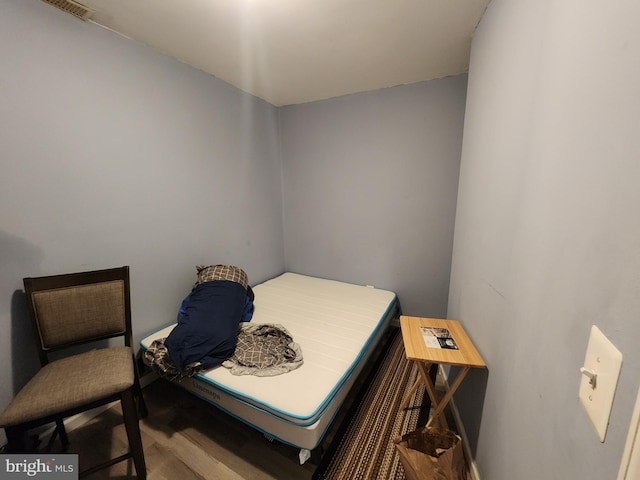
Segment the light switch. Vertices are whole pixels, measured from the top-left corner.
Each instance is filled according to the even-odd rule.
[[[591,329],[584,364],[580,371],[582,375],[579,392],[579,397],[599,437],[600,441],[604,442],[615,392],[622,363],[622,354],[594,324]]]

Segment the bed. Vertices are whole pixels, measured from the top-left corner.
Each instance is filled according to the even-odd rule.
[[[303,364],[299,368],[281,375],[264,377],[231,374],[228,369],[221,366],[173,381],[192,393],[265,434],[268,439],[275,439],[300,449],[300,461],[304,462],[312,449],[317,447],[360,372],[392,320],[398,316],[398,303],[395,293],[377,288],[312,277],[288,272],[253,287],[255,308],[251,323],[279,324],[285,327],[302,350]],[[175,326],[174,324],[161,329],[141,340],[142,349],[147,349],[153,341],[167,336]]]

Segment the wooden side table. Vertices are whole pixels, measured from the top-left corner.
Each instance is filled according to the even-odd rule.
[[[424,383],[434,410],[426,426],[430,426],[434,419],[439,419],[442,427],[448,428],[446,420],[443,413],[444,409],[463,380],[468,371],[472,368],[486,368],[486,364],[459,322],[454,320],[401,316],[400,321],[403,340],[407,359],[416,363],[419,374],[415,383],[401,404],[401,409],[407,408],[411,398],[421,383]],[[435,387],[428,373],[430,368],[434,364],[450,365],[462,367],[458,374],[450,385],[449,389],[441,399],[437,398]]]

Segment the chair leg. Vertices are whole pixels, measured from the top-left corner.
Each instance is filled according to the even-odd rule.
[[[5,427],[5,433],[7,440],[7,444],[4,453],[36,453],[41,443],[39,436],[36,434],[29,435],[29,430],[22,427],[21,425],[10,427]]]
[[[143,371],[144,365],[141,354],[141,350],[140,348],[137,358],[134,358],[134,367],[135,371],[134,380],[134,391],[137,402],[138,408],[138,414],[140,418],[146,418],[148,414],[148,410],[144,398],[140,382],[140,374],[139,372]]]
[[[62,451],[66,452],[69,444],[70,443],[67,434],[64,424],[64,420],[62,418],[55,421],[56,426],[51,434],[47,443],[44,451],[48,453],[51,452],[52,447],[59,435],[62,447]]]
[[[122,394],[121,399],[124,421],[129,444],[130,451],[134,462],[138,479],[142,480],[146,480],[146,466],[143,448],[139,426],[139,422],[135,400],[134,389],[129,389]]]
[[[5,427],[5,432],[7,439],[7,445],[5,453],[26,453],[34,451],[31,447],[27,431],[19,427]]]
[[[70,444],[68,436],[65,428],[63,419],[59,419],[57,420],[56,421],[56,428],[60,437],[61,442],[63,447],[63,451],[66,451],[69,444]]]
[[[146,418],[148,414],[148,411],[138,376],[136,374],[134,382],[134,389],[135,397],[137,401],[138,414],[140,418]]]

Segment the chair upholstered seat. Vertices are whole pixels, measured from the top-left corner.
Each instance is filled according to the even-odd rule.
[[[132,351],[130,347],[123,346],[93,350],[55,361],[44,366],[19,392],[0,417],[0,426],[5,427],[25,423],[63,411],[69,410],[121,392],[134,385],[134,370],[132,360]]]

